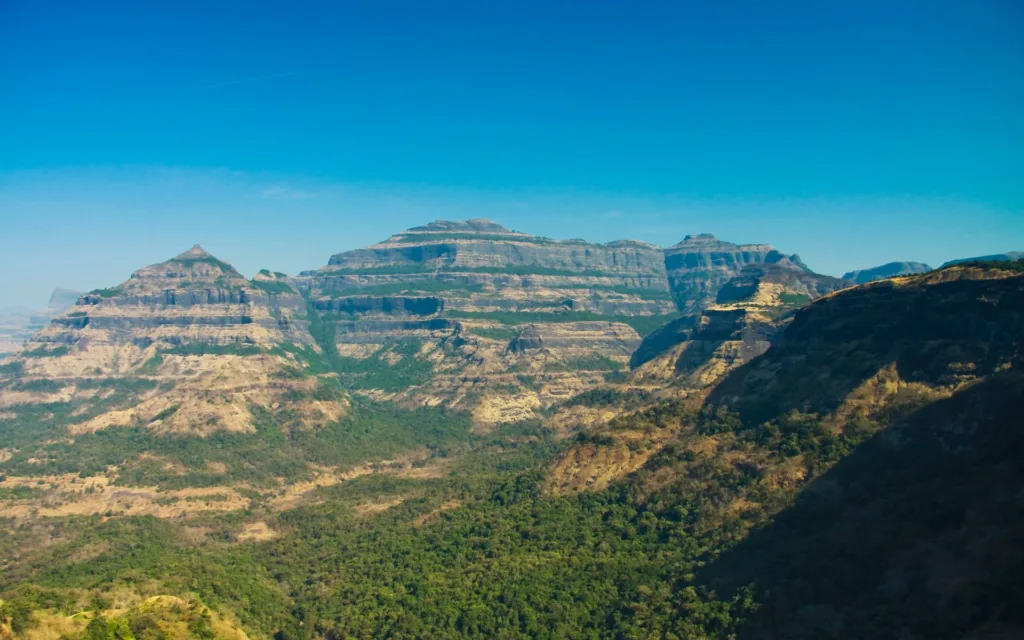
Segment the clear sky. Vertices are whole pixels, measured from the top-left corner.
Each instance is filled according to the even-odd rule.
[[[666,245],[705,230],[737,242],[770,242],[830,275],[894,260],[930,261],[1024,249],[1024,4],[1018,0],[911,0],[668,2],[397,1],[301,2],[77,2],[0,0],[0,270],[0,305],[41,306],[54,285],[85,289],[119,283],[135,268],[170,257],[197,242],[249,274],[262,267],[291,272],[322,266],[332,253],[372,242],[435,218],[489,217],[519,230],[560,238],[636,238]]]

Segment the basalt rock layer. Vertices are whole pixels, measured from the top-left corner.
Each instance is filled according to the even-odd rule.
[[[476,406],[479,421],[509,421],[534,416],[534,411],[624,370],[643,337],[662,324],[684,314],[695,314],[715,303],[719,290],[750,266],[760,266],[792,281],[794,293],[808,300],[836,287],[813,284],[816,278],[796,256],[786,256],[767,245],[733,245],[708,235],[692,236],[668,249],[633,240],[596,244],[579,240],[557,241],[510,230],[484,219],[459,222],[440,221],[407,230],[369,248],[335,254],[322,269],[303,273],[296,281],[329,328],[332,344],[342,358],[375,359],[396,369],[391,379],[407,382],[401,389],[381,388],[370,375],[352,377],[365,393],[415,402]],[[501,404],[502,410],[488,410],[486,405]],[[370,366],[350,363],[353,371]]]
[[[309,394],[317,387],[316,377],[303,375],[303,363],[295,354],[317,350],[308,329],[305,300],[285,283],[267,286],[268,279],[247,281],[234,268],[196,247],[170,260],[138,270],[119,286],[82,295],[74,307],[56,317],[18,353],[3,363],[7,372],[16,373],[0,390],[0,406],[15,417],[22,406],[72,399],[91,401],[96,410],[80,407],[83,419],[70,424],[71,434],[93,432],[110,427],[141,427],[160,432],[207,434],[220,430],[247,432],[254,430],[255,412],[275,410],[286,395],[293,400],[289,413],[291,426],[311,428],[342,415],[346,403],[342,397],[315,401]],[[105,406],[103,387],[129,380],[145,390],[121,403]]]

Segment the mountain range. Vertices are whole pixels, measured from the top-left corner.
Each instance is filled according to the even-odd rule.
[[[417,226],[369,247],[331,255],[323,267],[293,276],[264,270],[250,278],[198,247],[134,272],[121,284],[85,293],[51,319],[0,365],[0,541],[0,636],[86,638],[611,637],[1013,637],[1024,628],[1017,545],[1024,528],[1017,491],[1024,474],[1016,453],[1024,428],[1017,410],[1024,398],[1024,263],[1009,255],[953,262],[935,270],[918,263],[894,263],[833,279],[768,245],[737,245],[700,233],[667,248],[640,242],[557,241],[510,230],[484,219]]]

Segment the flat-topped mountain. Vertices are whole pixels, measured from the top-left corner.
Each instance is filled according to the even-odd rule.
[[[848,280],[857,284],[862,284],[873,281],[892,277],[924,273],[932,270],[932,267],[926,264],[918,262],[892,262],[880,266],[864,269],[852,271],[844,274],[843,279]]]
[[[514,231],[485,219],[438,221],[406,230],[370,247],[334,254],[323,268],[294,277],[263,270],[250,280],[197,245],[171,259],[136,270],[126,282],[83,295],[73,310],[54,319],[16,360],[20,373],[29,378],[67,380],[66,391],[77,378],[115,376],[174,382],[179,392],[151,395],[131,408],[96,416],[81,430],[137,422],[170,431],[252,430],[255,417],[250,405],[273,406],[279,393],[299,383],[279,383],[289,370],[330,369],[346,387],[364,396],[413,406],[442,405],[471,410],[478,425],[492,425],[536,417],[539,411],[627,371],[645,336],[672,319],[696,328],[730,317],[734,332],[749,334],[742,326],[767,322],[757,346],[742,348],[749,358],[764,350],[783,311],[844,286],[846,282],[812,273],[796,256],[787,256],[768,245],[735,245],[706,234],[689,236],[667,249],[629,239],[601,244],[577,240],[558,241]],[[224,391],[214,399],[187,395],[214,379]],[[317,424],[317,409],[296,417],[297,423]],[[740,362],[713,347],[715,363]],[[335,407],[322,413],[326,419],[339,413]],[[663,336],[651,343],[665,350]],[[770,299],[768,315],[758,305]]]
[[[333,348],[357,370],[375,361],[388,363],[395,370],[417,370],[419,374],[390,389],[368,386],[365,376],[351,378],[366,393],[407,401],[477,406],[476,415],[483,422],[503,422],[532,417],[537,409],[564,399],[617,372],[623,372],[643,337],[657,327],[684,314],[694,314],[714,304],[721,288],[751,265],[789,274],[794,293],[806,301],[846,283],[811,273],[796,256],[787,256],[768,245],[735,245],[706,234],[690,236],[667,250],[645,242],[625,240],[599,244],[578,240],[558,241],[507,229],[497,223],[478,219],[460,222],[438,221],[405,231],[369,247],[335,254],[321,270],[303,273],[296,281],[332,332]],[[829,286],[799,284],[829,279]],[[524,344],[539,345],[531,349],[519,348]]]

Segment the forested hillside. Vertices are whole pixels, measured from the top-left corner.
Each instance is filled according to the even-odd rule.
[[[1020,540],[1024,385],[1024,278],[1020,263],[974,263],[856,286],[808,272],[797,258],[749,246],[727,259],[700,260],[724,248],[706,235],[694,237],[660,255],[666,293],[695,287],[685,300],[601,290],[589,297],[595,309],[528,310],[518,292],[528,277],[543,276],[558,299],[580,284],[562,274],[490,272],[481,255],[574,256],[583,249],[619,278],[635,278],[649,263],[612,257],[657,249],[616,244],[559,243],[475,223],[414,229],[367,250],[335,256],[325,269],[294,278],[265,271],[251,280],[199,249],[145,269],[119,287],[90,293],[3,366],[0,399],[0,635],[30,638],[928,638],[1015,637],[1024,631]],[[629,319],[661,317],[662,301],[683,317],[641,339],[629,322],[610,319],[604,306],[630,303],[647,300]],[[596,265],[565,263],[583,279]],[[428,269],[417,262],[425,256],[443,256]]]

